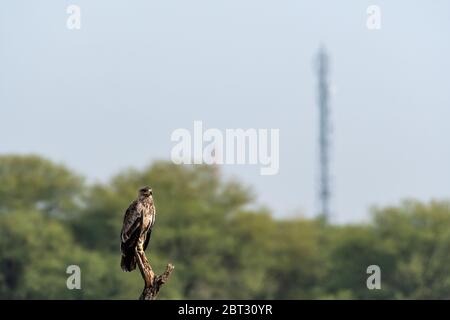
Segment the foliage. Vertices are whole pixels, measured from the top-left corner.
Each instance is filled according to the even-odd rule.
[[[255,206],[253,193],[237,181],[223,179],[213,166],[180,166],[165,162],[156,162],[141,171],[127,170],[114,177],[106,184],[86,185],[81,177],[65,167],[38,156],[0,156],[0,299],[136,299],[143,287],[139,272],[123,273],[120,268],[119,236],[124,211],[142,185],[152,185],[157,211],[156,224],[147,254],[152,265],[159,274],[170,260],[177,268],[160,294],[160,299],[203,299],[210,298],[263,299],[419,299],[450,299],[450,203],[443,201],[433,201],[427,204],[407,200],[398,207],[374,208],[372,223],[356,225],[328,225],[319,220],[294,218],[281,220],[273,218],[268,209]],[[68,290],[66,286],[66,267],[77,264],[82,270],[82,290]],[[380,266],[382,273],[382,290],[367,290],[367,267],[373,264]]]

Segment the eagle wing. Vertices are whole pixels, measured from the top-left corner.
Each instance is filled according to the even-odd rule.
[[[122,228],[120,238],[121,236],[121,253],[122,251],[121,266],[122,270],[129,272],[135,269],[136,267],[135,248],[140,236],[142,223],[142,214],[137,208],[137,201],[134,201],[128,208],[125,214]]]
[[[141,220],[141,213],[137,209],[137,203],[135,200],[128,208],[125,213],[124,220],[121,233],[121,242],[122,252],[127,248],[134,247],[139,237],[140,233],[140,229],[142,221]]]
[[[145,240],[144,245],[144,249],[145,251],[149,243],[152,231],[152,228],[155,222],[156,218],[156,210],[154,205],[152,205],[151,210],[152,221],[151,222],[148,228],[148,229]]]

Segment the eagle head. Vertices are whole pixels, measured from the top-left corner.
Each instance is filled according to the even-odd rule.
[[[152,189],[150,187],[146,186],[144,187],[140,189],[139,188],[139,193],[138,193],[140,198],[144,198],[151,197],[152,195]]]

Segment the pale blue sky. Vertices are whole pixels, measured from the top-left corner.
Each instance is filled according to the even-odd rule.
[[[0,153],[38,153],[64,163],[93,180],[105,180],[127,166],[142,167],[154,159],[169,159],[171,147],[170,133],[177,128],[192,128],[194,120],[202,120],[205,126],[217,128],[280,128],[280,173],[275,176],[260,176],[258,166],[233,166],[224,168],[227,175],[235,175],[254,187],[261,203],[266,204],[280,217],[301,214],[312,216],[316,208],[317,113],[313,57],[320,43],[324,43],[332,56],[332,81],[337,90],[332,99],[332,118],[334,129],[332,156],[334,221],[342,222],[366,220],[369,206],[391,204],[410,197],[425,200],[450,197],[450,1],[344,1],[206,0],[114,1],[110,0],[32,1],[9,0],[0,4]],[[74,4],[81,6],[82,29],[77,32],[66,29],[66,6]],[[382,30],[370,31],[366,28],[366,8],[372,4],[380,5],[382,12]]]

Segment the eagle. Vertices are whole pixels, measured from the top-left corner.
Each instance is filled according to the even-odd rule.
[[[156,216],[156,210],[154,205],[152,189],[147,186],[139,189],[137,197],[129,206],[125,213],[120,237],[121,239],[121,251],[122,255],[121,260],[121,267],[123,271],[128,272],[133,271],[136,267],[136,251],[144,252],[148,245]]]

